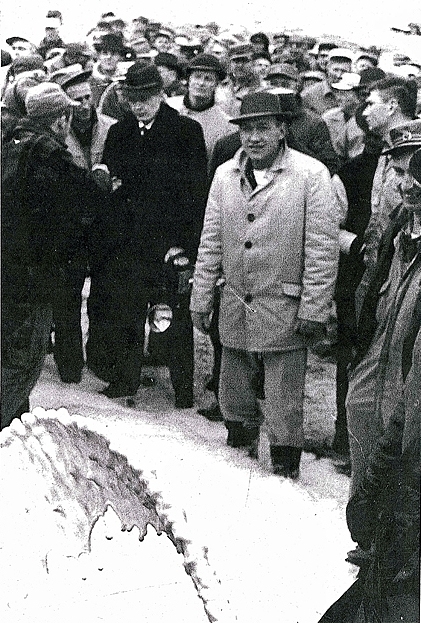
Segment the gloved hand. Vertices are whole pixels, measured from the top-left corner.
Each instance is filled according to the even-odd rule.
[[[193,326],[200,332],[204,334],[209,333],[209,329],[211,322],[211,318],[209,313],[205,312],[201,312],[191,311],[191,315]]]
[[[92,169],[92,176],[97,185],[101,188],[104,192],[111,193],[113,189],[112,180],[107,166],[103,164],[96,164]]]

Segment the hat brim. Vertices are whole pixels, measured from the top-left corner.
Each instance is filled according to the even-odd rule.
[[[421,137],[416,139],[403,142],[399,144],[394,145],[393,147],[389,147],[382,151],[382,155],[386,155],[394,153],[397,151],[404,150],[412,147],[421,148]]]
[[[229,120],[230,123],[237,125],[241,125],[242,122],[251,119],[272,117],[276,118],[282,121],[286,121],[292,117],[292,112],[273,113],[275,112],[259,112],[257,113],[252,113],[240,116]]]
[[[18,41],[20,41],[29,43],[31,42],[27,39],[22,37],[13,37],[6,39],[6,41],[7,45],[11,46]]]
[[[92,74],[92,70],[88,70],[80,73],[76,75],[72,76],[60,83],[59,81],[59,83],[63,90],[67,89],[68,87],[88,81]]]

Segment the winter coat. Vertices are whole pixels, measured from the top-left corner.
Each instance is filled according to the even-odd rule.
[[[212,312],[214,286],[222,271],[226,279],[221,299],[220,318],[221,341],[224,346],[256,352],[290,350],[304,347],[301,339],[294,330],[297,318],[322,322],[327,320],[337,272],[339,219],[328,170],[316,160],[287,147],[269,169],[267,183],[252,190],[245,173],[247,157],[242,149],[229,161],[217,169],[210,191],[196,267],[190,309],[200,312]]]
[[[90,147],[84,148],[81,144],[72,128],[71,128],[66,140],[67,147],[72,155],[74,163],[78,166],[91,171],[93,165],[101,163],[102,159],[105,142],[109,129],[117,120],[105,115],[97,114],[93,127],[92,135],[92,139]]]
[[[217,141],[222,137],[232,133],[233,128],[229,121],[228,117],[219,106],[214,104],[203,110],[194,110],[188,106],[187,96],[176,96],[167,99],[167,104],[176,109],[179,113],[197,121],[202,126],[208,157],[209,159]]]
[[[121,186],[114,194],[119,219],[125,219],[129,226],[129,236],[123,252],[137,262],[142,261],[162,264],[166,253],[171,247],[180,246],[185,249],[190,259],[194,260],[199,240],[206,200],[207,182],[207,165],[206,150],[201,127],[196,121],[182,116],[163,102],[151,129],[142,137],[137,120],[131,113],[110,128],[104,149],[103,162],[108,166],[110,173],[121,181]]]
[[[333,147],[343,163],[347,162],[361,154],[364,148],[364,131],[357,125],[355,117],[346,118],[341,108],[337,107],[329,110],[323,113],[322,117],[328,128],[330,135]]]
[[[64,143],[48,128],[26,118],[16,129],[12,140],[3,149],[2,198],[2,324],[4,336],[23,321],[19,314],[30,314],[31,306],[36,303],[48,304],[52,290],[60,277],[78,254],[88,235],[94,239],[97,230],[99,239],[104,238],[99,230],[98,214],[107,213],[107,196],[101,192],[89,174],[75,165]]]

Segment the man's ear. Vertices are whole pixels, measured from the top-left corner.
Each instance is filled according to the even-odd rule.
[[[399,103],[396,98],[392,97],[388,102],[389,108],[391,112],[395,112],[399,106]]]

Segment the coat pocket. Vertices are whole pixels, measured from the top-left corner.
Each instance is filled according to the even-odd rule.
[[[302,286],[299,284],[284,282],[283,281],[281,285],[282,289],[282,292],[287,296],[294,298],[300,298],[302,291]]]

